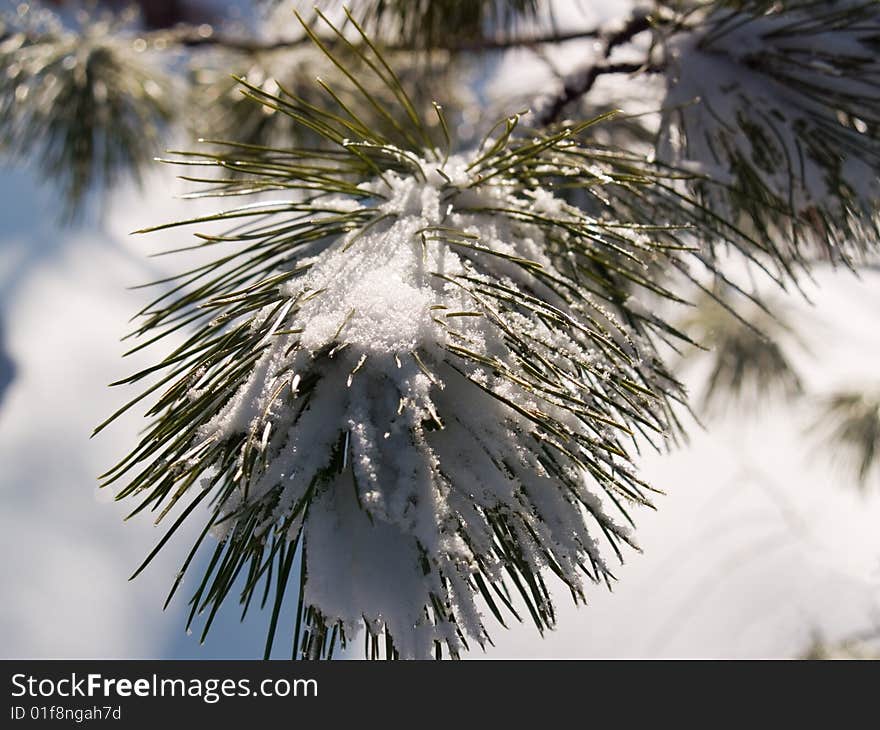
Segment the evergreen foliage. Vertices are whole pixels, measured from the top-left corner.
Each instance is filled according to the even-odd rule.
[[[190,599],[190,625],[204,612],[203,639],[228,598],[269,613],[265,656],[272,654],[285,600],[296,604],[291,646],[295,658],[327,658],[364,630],[368,657],[454,656],[491,640],[491,625],[529,618],[541,632],[556,622],[550,580],[561,581],[576,602],[587,601],[589,583],[612,583],[614,562],[636,547],[633,513],[656,493],[633,466],[641,448],[667,449],[682,433],[689,399],[675,372],[676,353],[702,348],[711,361],[702,404],[805,391],[786,346],[800,340],[777,300],[759,297],[762,277],[788,291],[819,266],[841,264],[856,270],[875,261],[880,241],[880,4],[858,0],[658,1],[608,29],[535,31],[545,6],[535,0],[366,0],[332,22],[321,9],[300,22],[302,34],[268,42],[232,37],[210,27],[140,30],[131,22],[84,16],[76,29],[23,7],[0,20],[0,143],[8,158],[36,158],[45,176],[57,181],[71,216],[83,208],[88,192],[142,172],[176,123],[204,138],[197,147],[165,155],[196,188],[191,197],[218,199],[218,212],[191,220],[155,223],[153,234],[191,225],[206,262],[164,281],[139,316],[132,353],[184,334],[183,344],[120,383],[143,389],[96,430],[129,409],[146,407],[148,425],[132,451],[101,478],[134,508],[172,523],[138,574],[181,527],[203,514],[208,519],[167,595],[170,602],[203,549],[212,556]],[[547,94],[478,131],[482,119],[458,77],[462,56],[595,37],[597,55]],[[819,426],[828,442],[851,454],[857,481],[864,485],[878,462],[880,412],[872,395],[848,390],[822,399]],[[630,76],[658,98],[657,114],[629,114],[626,88],[593,92],[602,79]]]

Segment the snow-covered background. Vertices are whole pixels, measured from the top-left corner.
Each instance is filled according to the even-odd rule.
[[[165,614],[160,607],[193,533],[179,535],[135,582],[126,579],[164,532],[143,518],[123,524],[124,509],[96,490],[96,477],[129,449],[141,424],[133,414],[91,441],[92,428],[123,402],[124,394],[106,385],[149,361],[150,354],[120,359],[129,318],[145,301],[145,292],[126,289],[178,268],[180,260],[147,258],[147,254],[183,241],[186,233],[148,237],[127,235],[137,227],[195,213],[198,206],[171,198],[180,189],[171,170],[157,169],[142,192],[122,187],[107,202],[104,220],[72,229],[56,225],[56,199],[23,168],[0,170],[0,553],[0,657],[255,657],[261,655],[265,615],[254,614],[239,627],[234,605],[217,622],[205,647],[184,633],[185,589]],[[559,590],[559,628],[542,639],[529,624],[494,632],[495,644],[488,657],[795,656],[805,651],[816,631],[832,640],[880,623],[880,484],[861,497],[847,476],[816,452],[816,442],[804,434],[810,404],[790,408],[769,404],[759,413],[733,413],[713,420],[705,433],[694,424],[689,445],[670,455],[647,455],[642,465],[649,480],[668,493],[657,500],[659,511],[638,514],[641,555],[630,553],[613,593],[595,587],[589,607],[573,608],[564,590]],[[822,272],[811,294],[815,305],[793,302],[795,317],[810,347],[795,360],[812,392],[869,381],[880,372],[880,276]],[[481,80],[492,98],[554,83],[545,66],[528,51],[516,51],[494,66],[492,78]],[[566,27],[590,27],[608,6],[619,13],[624,2],[559,3],[558,21]],[[590,48],[569,43],[552,58],[558,69],[571,69]]]

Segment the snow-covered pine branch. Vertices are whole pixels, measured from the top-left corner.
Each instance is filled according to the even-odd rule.
[[[256,592],[275,593],[267,654],[296,554],[300,556],[301,584],[294,641],[296,656],[326,656],[366,625],[369,652],[375,655],[382,635],[387,656],[457,655],[472,642],[489,642],[485,615],[502,623],[527,611],[539,629],[553,625],[554,613],[545,577],[556,574],[581,601],[584,581],[610,581],[607,557],[632,544],[628,512],[633,505],[649,504],[650,489],[631,468],[630,454],[635,433],[662,445],[672,427],[670,402],[682,394],[655,351],[656,336],[679,336],[622,284],[659,296],[676,297],[644,276],[650,263],[689,255],[676,227],[657,224],[657,205],[635,205],[662,180],[673,190],[678,182],[634,157],[586,148],[578,139],[593,121],[531,136],[519,135],[517,115],[496,124],[478,149],[452,154],[451,130],[439,106],[432,127],[420,117],[392,71],[365,39],[360,68],[344,69],[383,124],[373,127],[344,106],[323,110],[291,94],[275,95],[245,84],[249,94],[324,138],[328,149],[267,149],[227,143],[216,153],[185,155],[185,165],[235,171],[231,178],[203,178],[221,196],[284,190],[284,198],[234,208],[199,221],[236,221],[237,227],[222,236],[203,236],[204,245],[232,248],[229,253],[178,278],[178,286],[146,307],[140,333],[155,336],[189,321],[196,329],[185,345],[128,383],[162,371],[162,393],[149,411],[154,420],[136,449],[105,478],[126,483],[118,497],[141,497],[140,509],[169,511],[180,499],[189,504],[168,533],[172,534],[203,499],[212,504],[208,532],[220,541],[192,602],[192,616],[210,606],[209,620],[243,574],[245,608]],[[378,76],[396,98],[402,115],[394,116],[359,83],[366,73]],[[560,197],[570,187],[590,198],[589,214]]]
[[[670,78],[657,158],[681,166],[692,165],[720,184],[699,184],[698,190],[712,213],[753,232],[764,244],[766,259],[787,276],[818,258],[857,264],[866,252],[877,252],[880,235],[876,210],[880,192],[880,4],[856,0],[761,2],[711,2],[687,16],[687,23],[665,44]]]

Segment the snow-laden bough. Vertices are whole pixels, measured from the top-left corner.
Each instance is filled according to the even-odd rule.
[[[218,541],[206,573],[193,595],[190,620],[206,609],[205,634],[225,596],[236,590],[245,606],[273,599],[266,653],[270,654],[286,594],[298,593],[293,629],[294,656],[324,657],[365,629],[369,656],[410,657],[450,654],[489,641],[489,626],[528,614],[540,630],[553,625],[555,613],[545,579],[554,574],[582,601],[585,582],[612,579],[607,559],[633,543],[627,510],[634,504],[649,504],[650,489],[630,466],[634,437],[666,439],[678,388],[654,350],[657,335],[675,333],[631,293],[641,287],[665,295],[644,278],[647,265],[679,254],[674,231],[645,220],[619,220],[618,213],[652,179],[631,161],[588,148],[576,140],[588,123],[530,137],[516,136],[518,116],[501,121],[476,150],[450,155],[449,127],[439,106],[431,128],[417,114],[390,69],[371,56],[373,70],[401,107],[402,117],[385,116],[380,133],[353,116],[324,112],[290,94],[275,96],[246,84],[250,94],[326,138],[328,150],[268,149],[226,143],[215,153],[188,155],[183,163],[236,171],[212,186],[227,195],[285,191],[285,197],[241,206],[199,220],[239,224],[224,234],[200,234],[204,245],[229,251],[179,277],[178,284],[146,307],[140,333],[165,334],[189,323],[195,334],[161,362],[125,382],[165,373],[145,394],[161,393],[147,413],[154,419],[139,445],[105,480],[127,480],[117,497],[144,496],[137,511],[182,509],[157,551],[202,502],[210,504],[210,519],[173,586],[172,596],[204,540]],[[592,200],[590,215],[564,201],[565,189],[575,186]]]
[[[608,572],[593,535],[605,532],[614,540],[629,540],[629,531],[611,519],[602,503],[603,487],[627,497],[620,475],[633,480],[615,449],[604,448],[610,434],[625,417],[626,401],[641,398],[630,355],[620,349],[601,309],[561,296],[541,228],[521,220],[467,210],[483,208],[522,210],[524,201],[510,198],[499,185],[473,194],[454,184],[465,164],[455,159],[443,166],[449,185],[435,172],[427,184],[410,177],[391,176],[387,201],[375,207],[375,225],[342,236],[282,289],[283,298],[262,310],[254,320],[266,330],[267,347],[236,394],[200,432],[201,443],[241,439],[238,483],[228,509],[261,514],[259,532],[284,521],[291,536],[301,530],[307,559],[303,598],[329,626],[339,623],[349,637],[364,618],[373,632],[389,631],[401,656],[425,656],[440,642],[458,652],[462,633],[481,642],[487,634],[475,602],[481,591],[473,576],[483,574],[486,586],[499,583],[508,567],[525,582],[550,565],[579,595],[584,568],[594,579]],[[544,588],[539,585],[533,607],[542,624],[550,620]]]
[[[861,0],[832,0],[828,2],[751,0],[745,3],[709,2],[666,42],[668,87],[657,157],[680,167],[688,166],[708,178],[695,186],[712,214],[750,231],[764,261],[787,274],[815,259],[857,264],[868,251],[876,255],[880,238],[877,210],[880,191],[880,4]]]

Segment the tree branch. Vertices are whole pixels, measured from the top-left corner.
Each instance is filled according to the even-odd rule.
[[[558,120],[566,106],[590,91],[599,77],[606,74],[643,72],[654,73],[661,71],[662,67],[649,65],[646,61],[639,63],[597,63],[572,73],[565,79],[561,92],[547,102],[541,111],[536,114],[536,120],[540,126],[545,126]],[[652,28],[652,18],[647,14],[637,11],[622,28],[611,34],[601,33],[600,37],[605,37],[605,45],[602,57],[607,60],[615,48],[629,42],[639,34]]]
[[[274,41],[263,41],[209,32],[199,27],[180,26],[170,31],[165,30],[148,34],[143,38],[149,43],[173,44],[191,48],[211,46],[248,53],[259,53],[298,47],[311,41],[308,36]],[[443,50],[453,52],[480,52],[561,43],[582,39],[603,37],[604,33],[600,27],[567,32],[556,31],[524,37],[488,38],[474,41],[454,42],[425,49],[413,44],[392,44],[382,49],[390,51]],[[329,47],[334,45],[336,41],[330,38],[321,40]]]
[[[609,58],[615,48],[628,42],[640,33],[651,28],[651,16],[637,11],[624,26],[612,33],[603,27],[564,32],[555,31],[522,37],[490,38],[473,41],[455,42],[423,49],[413,44],[392,44],[385,50],[404,52],[420,50],[442,50],[452,52],[480,52],[539,46],[592,38],[605,38],[603,58]],[[160,48],[175,46],[189,48],[212,47],[252,54],[295,48],[310,43],[308,36],[272,41],[265,41],[215,32],[210,26],[178,25],[173,28],[149,32],[137,37],[151,47]],[[565,106],[589,91],[599,76],[615,73],[655,72],[661,69],[633,63],[605,63],[594,65],[569,76],[560,94],[548,103],[543,112],[538,114],[539,123],[546,125],[558,120]],[[29,42],[44,42],[53,40],[51,35],[29,38]],[[323,43],[332,48],[338,42],[334,39],[323,39]],[[12,33],[0,34],[0,41]]]
[[[605,46],[604,57],[609,58],[613,50],[619,46],[629,42],[637,35],[652,28],[652,19],[650,15],[643,13],[636,12],[624,26],[618,31],[607,36]]]
[[[139,34],[131,39],[146,42],[148,47],[162,49],[172,46],[195,48],[210,47],[253,54],[296,48],[311,43],[308,36],[270,41],[264,41],[214,32],[210,26],[177,26],[171,30],[166,29]],[[382,49],[393,52],[411,52],[425,50],[456,52],[481,52],[564,43],[569,41],[603,37],[602,29],[592,28],[566,32],[553,32],[522,37],[492,38],[452,43],[425,48],[412,44],[392,44]],[[51,33],[37,34],[25,33],[24,37],[32,44],[54,42],[58,37]],[[19,33],[11,29],[0,33],[0,43]],[[322,38],[322,42],[331,49],[340,43],[337,38]]]
[[[565,107],[590,91],[599,77],[607,74],[658,73],[663,71],[663,66],[657,65],[650,65],[642,63],[633,63],[595,64],[568,77],[561,92],[550,100],[536,116],[536,121],[539,126],[546,126],[559,120]]]

